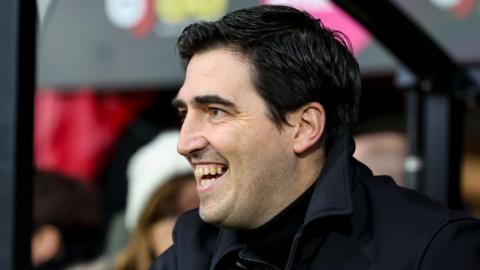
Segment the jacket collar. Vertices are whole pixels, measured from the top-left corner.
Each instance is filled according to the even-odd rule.
[[[340,216],[349,215],[353,212],[352,193],[352,188],[355,183],[353,160],[352,157],[355,150],[355,144],[349,132],[345,132],[340,135],[333,138],[332,144],[326,160],[319,177],[315,184],[314,190],[305,219],[304,225],[316,219],[329,216]]]
[[[332,216],[343,216],[352,214],[353,210],[352,195],[352,188],[355,184],[353,160],[352,156],[355,149],[355,144],[349,132],[345,132],[338,136],[332,139],[332,145],[320,174],[316,182],[310,203],[305,218],[303,226],[317,219]],[[219,263],[220,259],[229,253],[243,248],[243,245],[238,242],[236,231],[227,229],[221,229],[218,236],[215,250],[211,265],[211,269],[215,269],[215,266]]]

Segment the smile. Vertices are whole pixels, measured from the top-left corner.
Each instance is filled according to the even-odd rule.
[[[212,185],[214,181],[221,177],[228,169],[228,167],[224,165],[216,164],[208,164],[203,165],[197,165],[194,170],[195,175],[199,186],[202,190],[207,188]]]

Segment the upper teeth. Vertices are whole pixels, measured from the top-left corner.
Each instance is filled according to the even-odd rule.
[[[200,177],[206,175],[211,175],[222,174],[222,167],[199,167],[195,168],[195,175]]]

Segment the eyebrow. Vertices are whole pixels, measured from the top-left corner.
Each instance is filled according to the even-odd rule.
[[[199,96],[196,96],[193,103],[196,105],[200,105],[217,104],[232,108],[232,109],[236,109],[236,107],[234,103],[217,95],[203,95]],[[175,98],[172,102],[172,106],[177,109],[179,108],[183,108],[187,107],[186,103],[182,100]]]

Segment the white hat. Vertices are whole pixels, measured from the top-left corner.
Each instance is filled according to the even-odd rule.
[[[130,159],[127,168],[128,189],[127,196],[127,204],[125,216],[125,224],[128,230],[133,230],[137,224],[141,214],[146,204],[151,198],[152,194],[162,185],[168,180],[175,176],[193,171],[187,160],[175,151],[179,136],[179,131],[167,131],[161,133],[153,140],[139,149]]]

